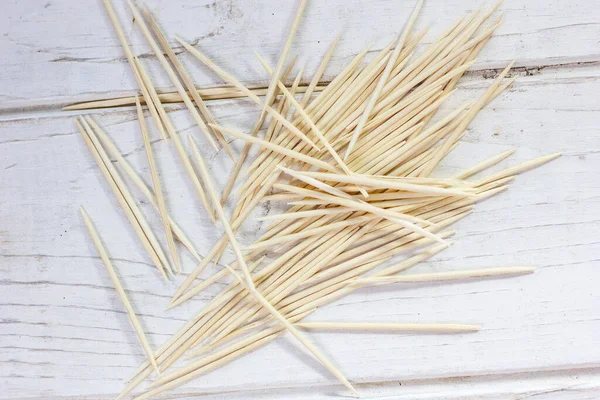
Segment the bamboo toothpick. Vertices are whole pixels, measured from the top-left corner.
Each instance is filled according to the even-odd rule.
[[[427,195],[454,196],[472,196],[473,194],[467,189],[456,189],[439,187],[427,184],[427,180],[423,179],[419,181],[392,177],[372,176],[355,174],[352,176],[346,176],[339,174],[309,171],[298,171],[296,174],[326,181],[331,181],[368,186],[380,189],[392,189]],[[415,184],[420,181],[424,184]]]
[[[559,152],[548,155],[542,156],[530,161],[521,164],[514,167],[508,168],[478,182],[477,183],[478,187],[494,181],[507,177],[519,174],[528,170],[535,168],[559,157],[562,153]]]
[[[118,19],[112,5],[111,0],[103,0],[104,5],[118,37],[129,64],[131,68],[138,86],[143,93],[144,99],[154,118],[157,119],[157,111],[155,103],[153,102],[145,88],[145,85],[135,63],[133,54],[122,28]],[[167,139],[162,123],[158,122],[157,127],[163,139]],[[85,109],[90,106],[82,105],[70,107],[66,107],[65,109]],[[131,104],[131,105],[135,104],[135,98],[133,98]]]
[[[460,137],[467,126],[474,118],[480,109],[487,103],[489,99],[500,85],[502,80],[510,70],[514,64],[513,60],[500,74],[484,94],[478,100],[469,111],[466,118],[465,118],[440,147],[433,157],[428,163],[423,175],[428,176],[447,153],[455,141]]]
[[[176,387],[192,379],[229,362],[242,355],[254,350],[276,338],[275,333],[255,341],[248,345],[242,348],[225,355],[219,354],[219,358],[215,358],[215,361],[209,363],[185,375],[156,387],[143,394],[136,397],[132,400],[146,400],[169,389]]]
[[[236,254],[240,268],[245,276],[245,278],[241,278],[230,266],[225,266],[230,272],[266,310],[281,322],[316,358],[353,393],[357,393],[350,383],[330,361],[322,355],[320,351],[303,337],[289,321],[284,317],[257,291],[243,256],[228,220],[219,202],[219,199],[213,187],[209,191],[218,214],[224,227],[230,242]],[[207,173],[194,142],[190,135],[190,143],[196,157],[201,174]]]
[[[494,165],[515,153],[516,149],[512,149],[505,152],[499,154],[483,161],[468,169],[464,170],[453,177],[453,178],[458,179],[466,179]]]
[[[414,231],[424,236],[432,239],[438,242],[446,244],[444,240],[422,228],[405,219],[413,219],[413,218],[404,214],[397,213],[375,207],[367,203],[361,202],[324,194],[321,194],[317,192],[298,188],[290,185],[276,184],[274,186],[280,189],[286,190],[307,196],[313,197],[346,207],[349,207],[358,210],[373,213]]]
[[[398,283],[423,282],[430,282],[474,278],[494,277],[518,275],[533,273],[536,268],[530,267],[500,267],[498,268],[488,268],[469,270],[434,273],[406,275],[383,277],[368,277],[359,279],[353,282],[354,285],[370,285],[375,284]]]
[[[141,344],[151,364],[156,372],[160,374],[152,349],[147,340],[143,330],[132,307],[108,256],[99,236],[92,222],[82,206],[80,209],[85,225],[104,264],[119,296]]]
[[[347,331],[397,332],[404,332],[413,333],[417,332],[430,333],[452,333],[475,332],[480,330],[480,326],[476,325],[452,324],[428,324],[406,323],[375,323],[331,322],[304,322],[294,324],[301,329],[320,330]]]
[[[281,219],[294,219],[305,218],[324,215],[335,214],[351,211],[353,210],[351,208],[343,207],[333,207],[335,208],[330,208],[310,210],[293,212],[278,214],[268,215],[261,217],[254,218],[257,221],[269,221]]]
[[[109,108],[126,107],[131,106],[135,104],[135,96],[124,96],[126,97],[110,98],[86,101],[76,103],[63,107],[63,111],[72,111]],[[237,99],[245,97],[247,95],[235,87],[229,86],[218,86],[214,87],[196,88],[195,90],[205,102],[221,100]],[[160,100],[163,104],[180,103],[183,101],[178,92],[162,92],[158,95]],[[247,87],[252,93],[258,96],[265,96],[268,87],[258,86],[254,87]],[[317,93],[323,91],[328,82],[318,82],[312,90]],[[299,93],[306,93],[309,89],[309,85],[300,84],[297,91]],[[145,104],[145,98],[140,101]]]
[[[256,289],[243,255],[227,218],[220,204],[218,196],[215,191],[205,166],[191,135],[190,134],[189,138],[192,149],[196,157],[197,164],[202,175],[206,178],[210,196],[216,209],[223,226],[236,255],[241,270],[245,277],[241,278],[231,267],[225,266],[231,273],[266,310],[276,318],[338,379],[355,394],[357,393],[348,380],[333,365],[327,358],[322,355],[318,349],[309,342],[294,328],[292,324],[275,309]]]
[[[388,332],[465,332],[478,330],[478,325],[432,324],[301,322],[315,310],[364,286],[398,282],[430,282],[483,277],[500,277],[532,272],[530,267],[484,269],[413,275],[399,274],[447,248],[455,231],[446,228],[470,214],[477,203],[504,191],[517,174],[557,157],[553,154],[470,182],[466,180],[508,157],[511,150],[485,160],[449,178],[430,178],[432,170],[457,146],[477,113],[515,80],[505,78],[507,67],[480,98],[453,108],[446,116],[436,117],[501,20],[492,15],[496,8],[476,11],[458,21],[416,56],[415,50],[425,33],[411,33],[422,1],[418,1],[401,33],[364,66],[360,65],[367,50],[355,57],[327,86],[317,86],[337,41],[337,37],[308,86],[301,86],[302,72],[298,73],[290,90],[285,82],[295,63],[283,68],[307,1],[301,0],[275,69],[262,62],[269,75],[270,86],[257,90],[248,88],[214,63],[197,48],[176,38],[183,47],[233,87],[197,90],[152,16],[142,7],[147,22],[128,0],[143,33],[156,53],[158,42],[167,55],[157,55],[168,74],[180,81],[177,94],[158,94],[140,62],[133,56],[119,27],[117,32],[156,126],[171,136],[182,160],[214,221],[216,215],[226,231],[177,290],[169,306],[181,305],[221,278],[233,275],[233,280],[171,338],[154,352],[155,365],[145,360],[119,398],[124,396],[151,375],[155,366],[165,371],[139,399],[144,399],[180,385],[253,350],[289,331],[341,382],[355,393],[351,384],[333,364],[302,335],[301,329],[360,330]],[[188,138],[193,167],[162,102],[182,100],[203,120],[210,133],[225,145],[225,132],[246,141],[219,201],[212,179],[193,138]],[[249,135],[216,125],[203,101],[220,96],[246,97],[262,110]],[[260,200],[291,200],[294,204],[281,214],[259,218],[273,221],[255,242],[242,249],[234,235]],[[241,187],[230,219],[222,209],[253,143],[261,146]],[[194,282],[210,262],[217,264],[229,244],[238,260],[198,283]],[[151,252],[155,241],[148,239],[124,195],[117,196],[146,248]],[[174,227],[156,197],[139,176],[134,181],[159,209],[165,230]],[[95,154],[115,194],[125,191],[112,177],[108,157]],[[107,144],[108,151],[132,178],[136,173]],[[177,370],[178,359],[202,354],[199,358]],[[267,115],[272,115],[264,140],[257,137]],[[386,265],[400,254],[408,256],[398,264]],[[142,125],[141,101],[135,101]],[[88,138],[92,148],[102,146]],[[295,95],[304,91],[303,99],[296,100]],[[124,103],[125,99],[102,104]],[[267,253],[271,259],[261,265]],[[155,251],[152,260],[161,260]],[[109,9],[114,24],[116,15]],[[152,165],[153,181],[157,174]]]
[[[253,143],[246,142],[238,159],[228,179],[225,187],[223,190],[221,197],[221,204],[225,204],[237,180],[237,178],[249,153]],[[251,133],[251,135],[257,136],[260,126],[262,122],[259,118],[256,122]],[[290,63],[287,70],[291,71],[295,63],[295,57]],[[237,214],[240,205],[238,204],[235,211]],[[305,94],[311,93],[311,90],[307,90]]]

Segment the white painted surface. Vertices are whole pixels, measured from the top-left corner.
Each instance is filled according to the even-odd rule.
[[[365,396],[387,399],[595,399],[600,397],[600,178],[600,42],[600,10],[593,0],[569,1],[508,1],[503,6],[505,21],[480,57],[480,62],[464,79],[451,105],[478,94],[489,82],[485,68],[501,66],[514,57],[518,66],[526,66],[517,82],[479,115],[462,143],[440,169],[442,177],[507,148],[520,148],[503,166],[561,150],[565,155],[547,166],[519,177],[507,192],[478,206],[474,214],[458,224],[457,245],[414,270],[425,271],[522,264],[539,265],[537,274],[509,280],[475,281],[461,284],[363,290],[317,312],[313,320],[353,320],[482,323],[484,330],[475,334],[453,336],[310,333],[311,338],[332,357]],[[163,311],[176,285],[161,283],[77,134],[70,114],[58,111],[61,105],[73,101],[131,93],[135,84],[99,1],[4,1],[0,18],[0,307],[0,398],[112,398],[144,356],[108,278],[82,226],[77,207],[83,204],[94,219],[153,344],[157,347],[220,288],[214,287],[192,302],[169,312]],[[198,45],[248,83],[266,79],[251,52],[256,49],[274,62],[295,6],[294,2],[228,0],[215,2],[147,0],[170,35],[200,40]],[[180,389],[184,395],[208,394],[205,398],[326,398],[341,393],[334,380],[287,336]],[[399,31],[413,2],[312,0],[292,52],[307,61],[308,77],[337,31],[343,30],[343,38],[327,76],[332,77],[344,62],[374,40],[377,49]],[[168,145],[155,144],[174,216],[205,253],[219,236],[205,216]],[[127,109],[98,112],[97,118],[144,177],[150,179],[134,113]],[[427,0],[418,27],[432,26],[426,42],[480,2]],[[227,125],[249,127],[258,111],[245,101],[222,101],[209,105],[219,121]],[[230,160],[205,148],[214,176],[222,186],[231,167]],[[119,12],[139,54],[149,53],[119,0]],[[183,57],[200,86],[221,83],[187,57]],[[199,133],[184,109],[172,107],[178,129]],[[251,243],[261,226],[250,219],[239,237]],[[146,206],[147,215],[158,228],[157,216]],[[191,270],[193,261],[184,256],[185,270]],[[161,76],[163,89],[170,89],[165,76]]]

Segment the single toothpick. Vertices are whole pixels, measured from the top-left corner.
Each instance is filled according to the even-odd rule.
[[[494,181],[511,176],[516,175],[529,170],[537,167],[555,159],[563,154],[559,152],[539,157],[535,159],[521,164],[514,167],[510,167],[495,174],[476,183],[479,186],[481,186]]]
[[[110,108],[134,106],[135,102],[135,96],[124,96],[126,97],[110,98],[76,103],[63,107],[63,111],[71,111]],[[215,87],[197,88],[196,91],[205,102],[221,100],[237,99],[246,97],[245,93],[241,92],[238,88],[230,86],[217,86]],[[159,97],[163,104],[178,103],[184,102],[178,92],[160,92]],[[258,96],[265,96],[268,87],[248,87],[252,93]],[[312,92],[322,92],[327,84],[326,82],[317,82]],[[309,85],[300,84],[297,91],[299,93],[305,93],[310,89]],[[145,98],[140,101],[145,105]]]
[[[450,280],[476,278],[495,277],[519,275],[533,273],[536,268],[530,267],[501,267],[497,268],[488,268],[469,270],[433,273],[393,276],[377,277],[367,277],[358,279],[352,283],[360,286],[367,285],[381,284],[402,283],[427,282],[445,281]]]
[[[468,169],[464,170],[453,177],[455,179],[466,179],[498,163],[513,154],[517,150],[514,148],[512,149],[501,153],[497,155],[483,161],[479,163]]]
[[[87,229],[107,270],[115,288],[119,296],[141,344],[148,358],[155,371],[160,374],[153,352],[149,344],[139,321],[133,309],[108,256],[99,236],[92,222],[82,206],[80,210]]]
[[[380,189],[392,189],[428,195],[453,196],[471,196],[474,194],[464,189],[451,189],[429,185],[426,179],[417,180],[401,179],[395,179],[395,177],[372,176],[355,174],[352,176],[345,176],[340,174],[336,174],[308,171],[298,171],[297,174],[325,181],[331,181],[368,186]]]
[[[322,330],[347,331],[361,331],[384,332],[410,332],[441,333],[452,333],[475,332],[480,330],[480,326],[476,325],[452,324],[429,324],[407,323],[364,323],[342,322],[305,322],[294,324],[301,329]]]

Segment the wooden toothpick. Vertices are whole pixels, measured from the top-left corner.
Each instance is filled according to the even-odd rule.
[[[366,278],[357,279],[353,284],[358,285],[363,285],[395,283],[430,282],[474,278],[509,276],[533,273],[536,268],[530,267],[502,267],[498,268],[489,268],[470,270],[446,272],[422,274],[407,275]]]
[[[89,233],[107,270],[115,288],[119,296],[141,344],[151,364],[156,372],[160,374],[152,349],[147,340],[143,330],[132,307],[108,256],[99,236],[92,222],[82,206],[80,209],[84,222]]]
[[[428,324],[406,323],[364,323],[342,322],[304,322],[294,324],[301,329],[322,330],[347,331],[361,331],[384,332],[412,332],[435,333],[451,333],[474,332],[480,330],[480,326],[476,325],[452,324]]]

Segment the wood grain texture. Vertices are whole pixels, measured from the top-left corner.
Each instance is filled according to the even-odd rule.
[[[462,335],[411,335],[310,333],[310,338],[334,360],[365,396],[383,399],[595,399],[600,397],[600,238],[600,143],[597,135],[600,124],[600,12],[594,1],[560,2],[534,1],[504,3],[505,21],[449,102],[452,107],[481,93],[507,59],[517,58],[519,80],[478,115],[462,142],[435,174],[446,177],[487,157],[516,146],[519,150],[495,170],[555,151],[565,152],[558,160],[519,177],[508,191],[476,207],[474,214],[458,224],[457,244],[414,270],[418,273],[506,265],[539,265],[536,274],[517,278],[440,285],[400,286],[363,289],[315,313],[312,321],[449,322],[482,324],[482,332]],[[130,228],[76,132],[71,113],[61,113],[57,107],[72,101],[132,93],[135,84],[100,2],[34,1],[7,1],[0,19],[1,80],[0,97],[0,399],[112,398],[123,387],[123,381],[144,358],[128,319],[78,216],[78,206],[84,205],[95,222],[153,346],[161,344],[222,287],[217,285],[184,306],[164,312],[177,283],[163,284]],[[171,39],[176,33],[192,41],[246,82],[265,83],[267,78],[251,53],[256,50],[273,62],[281,46],[285,27],[292,17],[295,2],[227,0],[214,2],[147,0]],[[178,390],[183,397],[280,399],[319,399],[339,395],[339,386],[316,361],[293,345],[287,336]],[[307,60],[307,78],[339,29],[343,31],[341,44],[327,73],[328,78],[371,40],[381,45],[398,33],[413,4],[387,0],[376,1],[311,1],[292,52]],[[161,142],[153,129],[154,150],[172,214],[203,254],[221,237],[201,208],[170,144]],[[150,178],[134,109],[101,110],[94,116],[148,183]],[[178,130],[197,137],[219,190],[223,187],[233,164],[224,153],[212,151],[185,109],[168,105]],[[432,26],[427,42],[465,12],[484,3],[426,1],[417,27]],[[228,100],[208,104],[217,121],[227,127],[251,127],[260,110],[245,100]],[[138,55],[149,53],[121,2],[115,1]],[[187,56],[182,57],[199,86],[221,83]],[[238,235],[242,245],[252,243],[264,226],[250,217]],[[164,90],[172,90],[150,55],[147,61]],[[152,225],[160,230],[159,216],[146,204],[141,206]],[[275,212],[282,206],[267,203],[255,209],[254,216]],[[183,271],[190,271],[194,263],[181,247]],[[243,144],[236,140],[231,144],[238,153]]]

